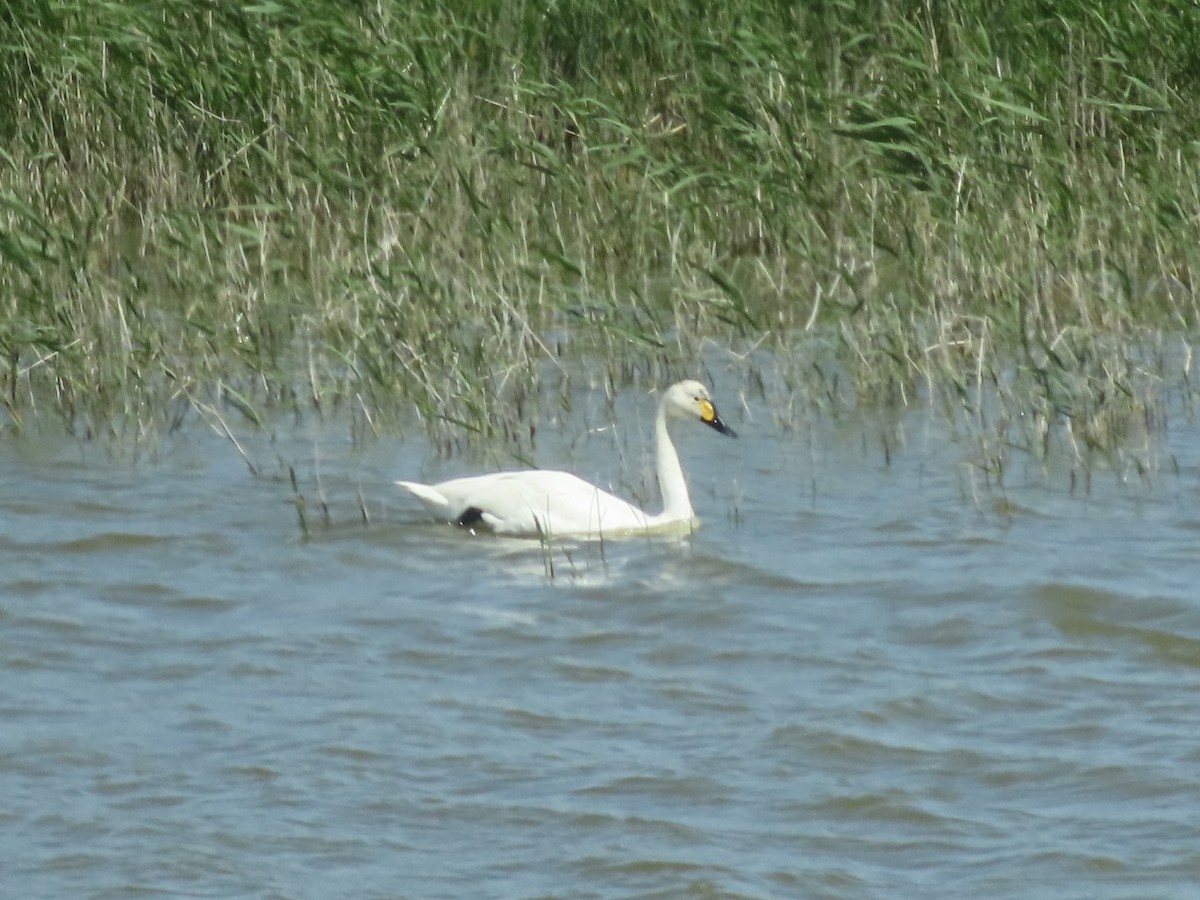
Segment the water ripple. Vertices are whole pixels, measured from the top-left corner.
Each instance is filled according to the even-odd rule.
[[[1099,484],[1088,498],[1015,482],[997,502],[971,500],[936,454],[955,436],[934,431],[927,462],[900,446],[886,465],[841,426],[803,436],[743,437],[737,471],[747,498],[737,518],[721,514],[728,465],[690,467],[694,490],[715,513],[688,539],[541,548],[419,523],[385,491],[390,476],[422,467],[411,443],[322,444],[323,489],[343,522],[300,535],[287,481],[248,477],[240,463],[198,465],[231,452],[223,441],[192,450],[188,466],[58,465],[10,458],[0,506],[0,818],[10,859],[4,887],[15,896],[245,896],[906,897],[954,892],[987,896],[1191,898],[1200,873],[1194,826],[1200,803],[1200,604],[1196,599],[1194,483],[1154,503]],[[310,459],[313,446],[262,434],[262,452]],[[360,487],[372,505],[369,526],[357,514]]]

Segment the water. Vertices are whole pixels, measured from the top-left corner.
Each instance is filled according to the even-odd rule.
[[[418,437],[350,446],[335,425],[243,440],[264,475],[252,478],[232,445],[199,427],[168,440],[154,461],[114,459],[95,446],[34,435],[0,441],[0,854],[6,896],[399,897],[1190,897],[1200,877],[1200,437],[1185,421],[1163,438],[1178,464],[1131,481],[1100,471],[1086,493],[1063,472],[1015,464],[1004,491],[984,488],[942,426],[919,409],[893,422],[888,456],[870,417],[817,418],[799,434],[775,434],[762,410],[721,406],[741,441],[685,430],[679,439],[704,527],[692,537],[544,548],[431,525],[389,482],[398,476],[451,477],[476,464],[434,458]],[[541,429],[538,459],[642,491],[650,465],[636,416],[649,410],[637,396],[622,398],[622,433],[589,429],[608,421],[593,408]],[[296,464],[313,531],[302,539],[285,465]],[[368,498],[369,526],[359,522],[358,491]]]

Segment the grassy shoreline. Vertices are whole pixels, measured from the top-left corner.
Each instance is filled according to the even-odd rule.
[[[916,388],[949,407],[983,416],[985,391],[1009,419],[1031,412],[1110,447],[1122,439],[1114,421],[1149,416],[1159,391],[1191,374],[1149,370],[1140,350],[1166,334],[1192,337],[1200,320],[1200,12],[1165,2],[1040,4],[914,3],[651,2],[339,4],[309,0],[238,5],[174,1],[91,5],[41,0],[0,12],[0,300],[2,431],[52,411],[83,435],[139,435],[173,427],[208,408],[233,407],[251,424],[267,410],[357,405],[374,422],[401,403],[415,405],[435,436],[522,443],[547,369],[584,359],[614,385],[691,370],[714,341],[747,391],[774,383],[775,414],[786,421],[797,394],[819,399],[825,377],[805,348],[815,340],[853,383],[857,403],[910,402]]]

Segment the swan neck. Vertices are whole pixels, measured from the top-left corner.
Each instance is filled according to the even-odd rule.
[[[657,517],[660,521],[667,522],[692,519],[694,515],[689,496],[686,482],[680,464],[679,459],[668,430],[665,403],[661,403],[657,413],[655,429],[657,449],[657,474],[664,507],[661,515]]]

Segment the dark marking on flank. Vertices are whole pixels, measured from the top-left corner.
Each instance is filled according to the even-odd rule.
[[[470,506],[456,519],[455,524],[461,527],[469,528],[473,528],[481,523],[483,518],[483,510],[474,506]]]

